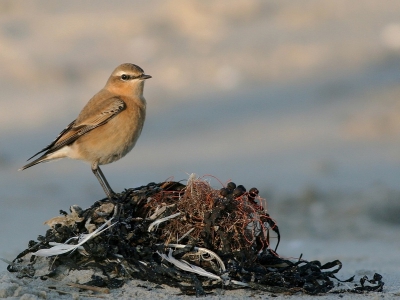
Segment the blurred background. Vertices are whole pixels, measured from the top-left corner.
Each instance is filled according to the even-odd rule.
[[[214,176],[224,183],[231,180],[248,188],[256,186],[268,203],[268,210],[281,228],[283,250],[293,255],[302,250],[302,239],[393,239],[400,228],[400,4],[398,0],[277,1],[255,0],[174,0],[102,1],[2,0],[0,4],[0,184],[0,256],[10,260],[27,247],[27,242],[48,230],[42,223],[75,203],[86,209],[96,200],[104,198],[104,193],[87,164],[66,159],[53,163],[39,165],[22,172],[16,172],[29,157],[46,146],[72,121],[90,98],[103,87],[112,70],[121,63],[130,62],[137,64],[154,77],[146,82],[147,118],[142,135],[133,151],[120,161],[102,168],[114,191],[169,179],[186,180],[190,173]],[[208,176],[215,189],[222,184]]]

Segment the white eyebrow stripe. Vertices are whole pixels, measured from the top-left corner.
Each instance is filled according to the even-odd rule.
[[[140,77],[140,75],[138,76],[128,72],[124,71],[119,71],[112,76],[114,76],[119,77],[125,74],[129,76],[130,77],[129,79],[131,80],[136,79]]]
[[[120,71],[116,73],[115,72],[115,76],[120,76],[124,74],[131,75],[129,74],[125,71]]]

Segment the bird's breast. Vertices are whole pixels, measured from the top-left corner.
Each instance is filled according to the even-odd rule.
[[[105,124],[94,129],[78,139],[75,143],[78,151],[85,154],[81,156],[90,159],[84,159],[92,162],[97,161],[101,165],[107,164],[115,161],[126,155],[135,145],[141,133],[145,119],[145,109],[140,107],[127,105],[127,108],[121,112]]]

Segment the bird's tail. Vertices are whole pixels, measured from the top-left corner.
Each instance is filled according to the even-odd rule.
[[[42,162],[49,161],[48,156],[49,155],[44,155],[27,164],[19,169],[17,170],[20,171],[21,171],[33,166]]]

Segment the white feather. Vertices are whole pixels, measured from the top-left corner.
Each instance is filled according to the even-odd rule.
[[[179,260],[175,259],[172,255],[172,249],[170,249],[169,252],[168,256],[165,254],[161,253],[157,251],[158,254],[164,259],[175,265],[177,267],[185,271],[186,271],[198,274],[202,276],[203,276],[222,281],[222,278],[212,273],[208,272],[202,268],[191,264],[183,260]]]
[[[113,224],[110,225],[112,218],[109,220],[94,231],[92,233],[88,234],[80,234],[78,244],[74,245],[71,245],[67,244],[70,240],[75,239],[77,239],[77,237],[71,238],[63,244],[59,243],[50,243],[51,245],[55,245],[54,247],[47,249],[41,249],[32,254],[34,255],[47,257],[50,256],[58,255],[66,253],[70,251],[73,251],[80,247],[89,240],[94,237],[100,234],[104,231],[110,228],[116,224],[117,224],[117,222]],[[104,229],[103,228],[108,225],[108,227]]]
[[[151,232],[152,231],[154,227],[156,227],[163,222],[164,222],[170,219],[175,218],[175,217],[180,215],[181,213],[177,212],[179,213],[176,213],[172,215],[159,219],[151,223],[148,228],[148,232]]]

